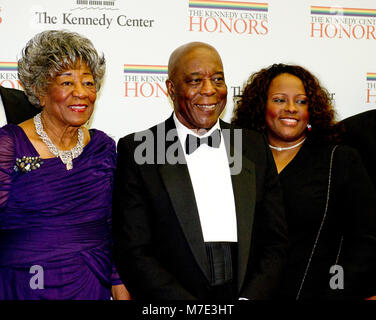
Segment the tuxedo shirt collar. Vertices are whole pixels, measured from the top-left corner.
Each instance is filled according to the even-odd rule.
[[[203,138],[209,136],[217,129],[221,130],[218,118],[217,121],[213,126],[213,127],[208,130],[205,134],[200,136],[194,131],[188,128],[180,122],[176,115],[175,111],[173,114],[173,119],[177,130],[178,136],[182,146],[184,152],[186,152],[185,147],[185,140],[188,134],[190,134],[200,138]],[[221,145],[222,143],[222,138],[221,140]]]

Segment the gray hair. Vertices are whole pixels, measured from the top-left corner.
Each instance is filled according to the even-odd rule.
[[[18,61],[18,76],[28,98],[33,105],[40,107],[40,103],[38,95],[44,95],[52,79],[59,73],[67,69],[75,66],[82,61],[86,63],[92,73],[97,91],[99,91],[105,71],[105,60],[104,55],[100,56],[89,39],[77,33],[64,30],[48,30],[35,35],[26,45],[22,52],[22,56]]]

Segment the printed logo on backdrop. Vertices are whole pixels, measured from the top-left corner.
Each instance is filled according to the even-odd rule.
[[[114,6],[117,0],[111,0],[113,1],[107,0],[108,1],[88,0],[76,0],[76,3],[77,7],[72,9],[71,10],[71,11],[76,10],[86,10],[90,9],[101,10],[120,10]]]
[[[2,86],[10,88],[22,89],[22,86],[18,78],[18,76],[17,69],[18,71],[18,66],[17,62],[1,62],[0,60],[0,86]]]
[[[36,12],[35,13],[36,24],[52,25],[56,25],[58,24],[68,28],[76,26],[86,26],[103,28],[108,29],[116,26],[128,29],[141,28],[153,28],[155,23],[155,19],[153,19],[142,17],[135,17],[123,13],[121,14],[117,13],[120,9],[116,7],[116,1],[82,0],[74,0],[74,7],[69,10],[71,12],[62,12],[58,15],[49,13],[48,11]]]
[[[165,85],[165,81],[167,80],[167,66],[157,65],[147,65],[125,64],[124,67],[124,97],[129,98],[155,98],[166,97],[168,96],[167,89]]]
[[[366,102],[368,104],[376,104],[376,73],[372,73],[370,72],[366,74],[367,85]]]
[[[196,0],[189,0],[189,31],[194,32],[229,34],[239,34],[251,36],[264,36],[268,34],[268,3],[263,3],[232,1]]]
[[[313,38],[336,39],[370,40],[376,40],[376,33],[375,29],[376,21],[376,9],[352,8],[335,7],[315,6],[311,6],[311,20],[310,37]]]
[[[2,9],[0,6],[0,25],[2,22]]]

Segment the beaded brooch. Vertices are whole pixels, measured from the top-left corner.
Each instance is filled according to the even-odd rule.
[[[17,172],[29,172],[36,169],[40,168],[41,164],[43,164],[43,162],[40,157],[32,157],[24,156],[20,159],[21,158],[16,158],[16,163],[14,166],[14,170]]]

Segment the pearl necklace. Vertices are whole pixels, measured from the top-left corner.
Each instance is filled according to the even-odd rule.
[[[41,113],[39,113],[33,118],[36,131],[37,133],[46,145],[51,153],[60,158],[62,162],[66,165],[66,170],[71,170],[73,167],[73,159],[78,157],[82,153],[83,149],[83,138],[84,136],[81,128],[78,129],[78,140],[76,146],[70,150],[64,151],[58,149],[52,142],[44,130],[41,120]]]
[[[269,146],[270,148],[278,151],[282,151],[292,149],[297,147],[303,143],[306,139],[306,136],[303,140],[296,144],[292,146],[288,147],[276,147],[269,144]]]

